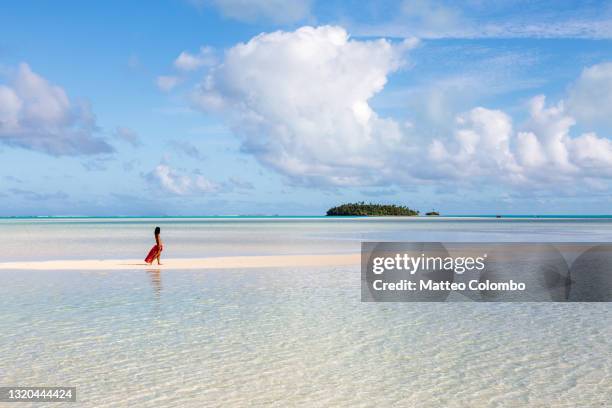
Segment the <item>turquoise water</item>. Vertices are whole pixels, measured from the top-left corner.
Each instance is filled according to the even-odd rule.
[[[4,217],[0,216],[0,219],[139,219],[143,218],[150,219],[312,219],[323,218],[327,219],[334,218],[342,219],[351,218],[361,218],[363,217],[312,215],[203,215],[195,216],[193,215],[175,216],[92,216],[66,215],[48,216],[41,215],[39,216],[16,216]],[[552,218],[571,219],[587,219],[592,218],[601,219],[612,218],[612,214],[452,214],[435,216],[435,218],[455,218],[459,217],[466,218],[540,218],[550,219]]]
[[[609,303],[573,304],[512,304],[360,303],[359,267],[160,271],[0,271],[0,385],[76,385],[79,405],[88,407],[309,406],[509,407],[600,407],[612,405],[612,307]],[[9,259],[79,259],[136,257],[150,247],[153,226],[160,224],[170,257],[268,253],[330,253],[358,251],[361,240],[522,241],[612,241],[612,223],[606,220],[302,219],[222,219],[116,219],[0,220],[0,245]]]
[[[470,242],[541,241],[612,241],[612,219],[580,219],[410,218],[316,218],[157,218],[153,219],[135,218],[82,218],[6,219],[0,220],[0,245],[3,261],[63,259],[131,259],[144,257],[153,243],[153,228],[161,226],[166,257],[205,257],[212,256],[335,253],[359,252],[361,241],[465,241]]]

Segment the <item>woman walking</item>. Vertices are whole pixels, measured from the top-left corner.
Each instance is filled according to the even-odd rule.
[[[160,227],[156,227],[154,232],[155,240],[156,244],[153,246],[145,259],[145,263],[151,264],[156,258],[158,265],[161,265],[160,260],[160,256],[163,249],[163,245],[162,241],[160,237],[160,231],[161,231]]]

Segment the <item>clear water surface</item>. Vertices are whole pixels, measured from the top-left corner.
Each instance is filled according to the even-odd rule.
[[[168,271],[0,271],[0,385],[76,385],[79,406],[92,407],[309,406],[496,407],[602,407],[612,405],[612,305],[607,303],[575,304],[535,303],[460,303],[360,303],[358,267]],[[358,251],[361,240],[470,241],[612,241],[612,223],[604,219],[433,219],[154,219],[31,219],[27,220],[0,220],[0,244],[3,260],[127,258],[141,257],[151,244],[153,226],[159,225],[171,257],[296,253],[330,253]]]

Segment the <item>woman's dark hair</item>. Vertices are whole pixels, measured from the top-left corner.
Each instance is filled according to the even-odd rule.
[[[156,227],[155,230],[155,235],[159,235],[161,230],[160,227]]]

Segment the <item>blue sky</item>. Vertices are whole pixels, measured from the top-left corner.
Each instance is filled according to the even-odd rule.
[[[161,2],[4,2],[0,21],[0,215],[121,215],[320,214],[336,203],[359,200],[401,203],[425,211],[435,208],[447,214],[517,213],[610,213],[612,160],[612,6],[605,2],[446,2],[404,1],[396,2],[306,1],[181,0]]]

